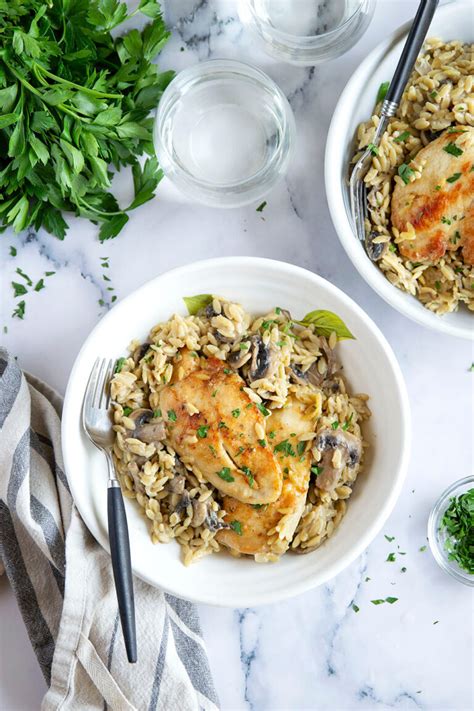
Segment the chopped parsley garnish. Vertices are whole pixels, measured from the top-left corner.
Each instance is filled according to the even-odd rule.
[[[397,600],[398,602],[398,598],[394,597],[387,597],[385,600],[386,602],[390,604],[394,604]]]
[[[322,473],[323,469],[322,467],[316,466],[312,466],[311,468],[311,472],[317,476]]]
[[[385,99],[387,93],[391,82],[387,81],[380,84],[377,94],[376,101],[377,104]]]
[[[437,97],[438,92],[436,91],[431,91],[429,95],[433,99]]]
[[[217,474],[220,478],[227,482],[231,482],[235,481],[234,477],[231,474],[230,468],[228,467],[223,467]]]
[[[434,283],[436,290],[439,291],[441,290],[441,282],[438,280],[437,279]]]
[[[342,430],[347,431],[351,424],[353,417],[353,413],[351,413],[351,414],[347,420],[346,420],[342,426]]]
[[[468,370],[468,372],[474,372],[474,362],[473,362]]]
[[[17,256],[17,249],[15,247],[11,246],[10,245],[9,255],[13,257]]]
[[[371,600],[371,603],[375,605],[385,604],[385,600],[383,599],[373,599],[375,600]]]
[[[235,520],[230,523],[231,528],[240,536],[244,535],[243,534],[241,521]]]
[[[234,418],[238,418],[239,417],[241,412],[239,408],[235,408],[237,409],[232,410],[232,415]]]
[[[375,144],[371,143],[369,143],[367,147],[367,148],[373,156],[377,156],[379,152],[377,147]]]
[[[435,188],[436,191],[440,191],[441,189],[441,185],[436,185]]]
[[[452,223],[450,219],[445,216],[442,216],[441,221],[442,225],[443,224],[451,225]]]
[[[304,453],[306,449],[307,442],[303,441],[299,441],[297,445],[297,452],[299,456],[302,456]]]
[[[36,284],[34,288],[34,291],[38,292],[44,288],[45,288],[45,286],[43,278],[41,278]]]
[[[215,398],[217,394],[217,389],[213,391],[211,395],[211,397]]]
[[[444,514],[440,526],[440,531],[445,534],[445,548],[448,554],[449,559],[455,561],[464,570],[471,574],[474,574],[474,488],[471,488],[459,496],[451,497],[449,505]]]
[[[29,276],[19,268],[17,268],[16,271],[17,275],[18,274],[27,282],[28,286],[32,286],[34,284],[33,283]]]
[[[124,416],[128,417],[131,413],[132,412],[132,408],[128,407],[124,407],[123,410],[123,412]]]
[[[425,545],[419,548],[420,553],[421,552],[425,552],[427,550],[427,546]]]
[[[395,537],[394,536],[390,536],[384,535],[384,536],[388,542],[391,542],[395,540]]]
[[[218,457],[217,456],[217,453],[214,446],[213,445],[209,445],[209,449],[214,458]]]
[[[256,211],[261,213],[267,205],[267,201],[263,201],[256,209]]]
[[[255,481],[254,477],[251,470],[247,467],[242,467],[242,470],[246,476],[248,480],[249,484],[250,487],[253,488]]]
[[[396,245],[395,245],[392,243],[390,243],[389,246],[389,251],[393,253],[396,253],[397,251]]]
[[[270,439],[274,439],[275,437],[276,436],[274,431],[270,431],[268,436],[269,436]]]
[[[258,444],[262,447],[266,447],[266,440],[264,439],[258,439]]]
[[[401,573],[405,573],[407,570],[407,568],[406,567],[402,567],[401,569]]]
[[[168,420],[175,422],[177,421],[177,417],[176,412],[172,409],[171,409],[167,411]]]
[[[457,181],[461,176],[461,174],[459,171],[446,179],[448,183],[453,183]]]
[[[12,314],[12,317],[16,317],[22,320],[23,320],[25,313],[25,302],[26,301],[22,300],[17,305],[15,309]]]
[[[242,350],[248,350],[250,344],[248,341],[244,341],[239,344],[239,349]]]
[[[280,307],[276,307],[275,310],[276,315],[280,315],[281,313],[281,309]]]
[[[245,451],[245,447],[241,446],[240,446],[237,451],[235,455],[236,457],[239,456]]]
[[[402,163],[398,168],[398,174],[402,179],[405,184],[409,184],[411,176],[416,172],[405,163]]]
[[[336,420],[331,424],[331,428],[334,430],[336,430],[339,426],[339,422],[340,421]]]
[[[387,556],[386,562],[395,562],[395,553],[391,552],[393,553],[389,553],[388,558]]]
[[[443,150],[449,154],[458,157],[463,154],[464,151],[460,148],[453,142],[449,142],[446,146],[443,147]]]
[[[114,373],[120,373],[126,361],[126,357],[122,357],[117,360]]]
[[[232,371],[232,370],[228,368],[224,368],[223,371],[226,375],[230,374]]]
[[[264,507],[266,508],[269,505],[267,504],[252,504],[252,508],[256,509],[254,510],[259,510]]]
[[[456,244],[461,238],[460,232],[456,230],[453,237],[449,240],[452,244]]]
[[[295,451],[288,439],[285,439],[275,446],[274,449],[275,452],[282,453],[288,456],[296,456]]]
[[[269,410],[261,403],[257,403],[257,407],[260,412],[266,417],[267,417],[271,414]]]
[[[158,418],[162,417],[162,413],[161,409],[157,408],[159,409],[154,410],[153,413],[153,418]]]
[[[360,609],[354,602],[352,605],[353,612],[358,613]]]
[[[203,439],[207,437],[207,434],[210,426],[201,425],[197,430],[196,433],[198,437],[198,438]]]
[[[228,429],[228,426],[222,421],[220,421],[218,425],[218,429]]]
[[[17,282],[11,282],[14,292],[14,296],[17,297],[26,294],[28,291],[26,287],[24,285]]]
[[[412,135],[411,134],[409,131],[403,131],[399,136],[394,139],[394,141],[398,143],[403,142]]]

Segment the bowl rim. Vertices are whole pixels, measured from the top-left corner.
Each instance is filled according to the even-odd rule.
[[[395,384],[401,414],[400,421],[400,437],[402,444],[399,461],[394,465],[394,474],[390,491],[374,518],[352,549],[329,565],[324,573],[317,573],[273,593],[248,591],[230,595],[218,600],[210,595],[187,589],[186,594],[172,583],[159,583],[159,589],[194,602],[227,607],[257,606],[288,599],[318,586],[333,578],[360,556],[381,530],[394,508],[406,477],[411,449],[411,414],[407,389],[400,366],[390,345],[376,324],[354,300],[326,279],[304,268],[281,261],[258,257],[236,256],[201,260],[169,270],[149,280],[122,299],[99,321],[88,335],[80,349],[70,373],[64,400],[61,435],[64,469],[75,504],[85,524],[96,540],[106,551],[110,552],[108,537],[102,530],[96,517],[89,515],[76,496],[79,478],[70,474],[74,469],[73,463],[74,456],[71,441],[78,416],[75,403],[76,375],[87,347],[103,324],[115,317],[126,302],[149,289],[151,284],[155,284],[163,277],[181,280],[191,273],[212,268],[217,270],[224,265],[232,264],[234,269],[244,270],[253,266],[274,269],[292,275],[297,285],[298,277],[310,278],[317,286],[324,288],[329,295],[337,295],[364,323],[381,347]],[[132,560],[132,570],[136,576],[154,587],[158,587],[157,583],[146,571],[134,569]]]
[[[329,210],[336,233],[347,255],[363,279],[384,301],[408,318],[429,329],[468,340],[474,340],[474,327],[458,325],[447,320],[450,315],[438,316],[424,307],[416,298],[392,285],[380,270],[368,259],[362,246],[353,231],[346,208],[339,170],[340,164],[333,160],[335,147],[341,144],[340,136],[343,131],[341,126],[347,115],[351,115],[355,100],[360,94],[361,79],[370,76],[370,70],[374,69],[384,57],[388,50],[396,45],[407,35],[412,23],[408,21],[396,29],[384,39],[365,57],[352,74],[340,96],[333,113],[328,132],[325,151],[324,170],[325,187]],[[470,3],[461,1],[460,3],[450,3],[438,9],[436,16],[458,12],[465,7],[470,9]]]
[[[448,487],[443,490],[433,505],[428,518],[427,527],[427,536],[431,552],[436,562],[442,570],[458,581],[468,586],[474,587],[474,576],[465,571],[461,568],[457,569],[449,559],[443,546],[441,546],[438,536],[440,517],[443,514],[450,499],[455,493],[459,489],[469,485],[474,486],[474,475],[469,475],[451,483]]]

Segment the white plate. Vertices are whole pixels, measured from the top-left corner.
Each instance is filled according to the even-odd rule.
[[[369,260],[362,245],[353,233],[350,218],[347,180],[348,166],[352,153],[355,132],[359,123],[368,119],[372,114],[378,88],[382,82],[391,80],[411,22],[400,28],[376,47],[355,71],[340,97],[333,116],[328,135],[325,158],[325,181],[328,204],[334,225],[345,251],[363,278],[382,298],[403,314],[417,322],[434,330],[469,339],[474,338],[474,315],[463,306],[458,312],[439,316],[429,311],[414,297],[392,285],[377,266]],[[439,36],[446,40],[457,39],[467,42],[474,42],[474,7],[472,2],[456,2],[438,9],[427,36]]]
[[[126,499],[134,573],[150,583],[189,600],[234,607],[251,606],[286,598],[318,585],[336,575],[365,549],[381,528],[392,510],[401,489],[409,456],[410,422],[408,401],[404,381],[392,350],[374,323],[348,296],[322,278],[296,266],[264,259],[237,257],[203,261],[168,272],[149,282],[123,300],[104,317],[89,336],[76,359],[69,381],[63,411],[62,439],[66,473],[75,502],[85,522],[97,540],[108,549],[106,510],[106,469],[103,457],[89,442],[81,429],[80,412],[87,379],[96,356],[118,357],[124,354],[130,341],[136,337],[145,339],[155,322],[169,318],[173,312],[185,313],[182,296],[200,293],[215,293],[238,301],[253,314],[263,313],[278,305],[290,309],[296,318],[315,308],[329,309],[340,315],[358,340],[342,342],[339,347],[346,374],[355,392],[369,392],[373,416],[364,433],[371,444],[365,471],[358,480],[345,517],[333,537],[318,550],[306,555],[285,555],[279,563],[263,565],[246,558],[236,559],[225,553],[209,556],[187,568],[181,563],[179,547],[175,542],[165,545],[152,545],[146,524],[135,502]]]

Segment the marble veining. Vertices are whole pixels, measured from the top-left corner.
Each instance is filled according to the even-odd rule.
[[[413,412],[413,451],[408,479],[390,519],[365,553],[335,579],[314,590],[287,601],[258,608],[233,610],[199,605],[199,609],[212,670],[224,710],[261,711],[423,709],[427,711],[466,711],[473,706],[472,659],[472,592],[445,576],[426,549],[426,521],[435,497],[453,480],[469,473],[472,466],[472,373],[467,372],[474,358],[470,344],[422,329],[390,308],[362,281],[344,254],[330,221],[324,190],[324,143],[334,107],[355,67],[383,36],[414,14],[417,0],[381,0],[367,33],[346,56],[315,69],[289,66],[268,57],[239,22],[235,0],[169,0],[164,10],[174,33],[160,59],[160,67],[180,69],[211,57],[235,58],[258,65],[280,85],[294,110],[297,128],[296,152],[287,175],[268,197],[265,209],[257,214],[255,205],[227,212],[190,204],[164,179],[155,199],[134,212],[120,237],[100,245],[96,227],[85,220],[70,218],[71,228],[63,242],[43,232],[14,235],[8,231],[0,237],[0,341],[19,357],[20,364],[63,392],[75,357],[84,339],[111,304],[113,294],[120,298],[163,271],[194,260],[216,256],[247,255],[273,257],[311,269],[332,281],[357,301],[381,327],[395,351],[407,381]],[[12,651],[0,666],[0,709],[37,708],[44,688],[26,639],[18,646],[20,620],[8,613],[12,605],[3,588],[0,598],[0,639],[10,641]],[[10,316],[16,304],[10,281],[19,281],[18,267],[35,280],[53,270],[42,291],[25,295],[26,310],[23,322]],[[120,201],[128,202],[131,178],[126,171],[113,182]],[[374,605],[372,600],[396,597],[397,602]],[[17,670],[20,664],[29,672],[20,684]],[[17,248],[17,256],[10,256],[10,246]]]

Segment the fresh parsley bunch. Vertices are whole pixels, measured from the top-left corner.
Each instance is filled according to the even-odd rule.
[[[100,224],[99,239],[105,240],[116,236],[128,220],[127,212],[151,199],[162,174],[154,155],[150,112],[157,104],[174,72],[160,73],[152,62],[169,38],[157,0],[140,0],[136,10],[129,13],[125,3],[114,0],[0,0],[0,219],[4,229],[10,225],[18,232],[30,226],[42,227],[62,240],[68,226],[62,214],[66,210]],[[135,197],[126,210],[122,210],[109,189],[113,171],[127,165],[132,167]],[[121,36],[112,36],[111,31],[139,12],[152,19],[141,32],[135,28]],[[142,168],[137,157],[143,154],[149,154]]]

